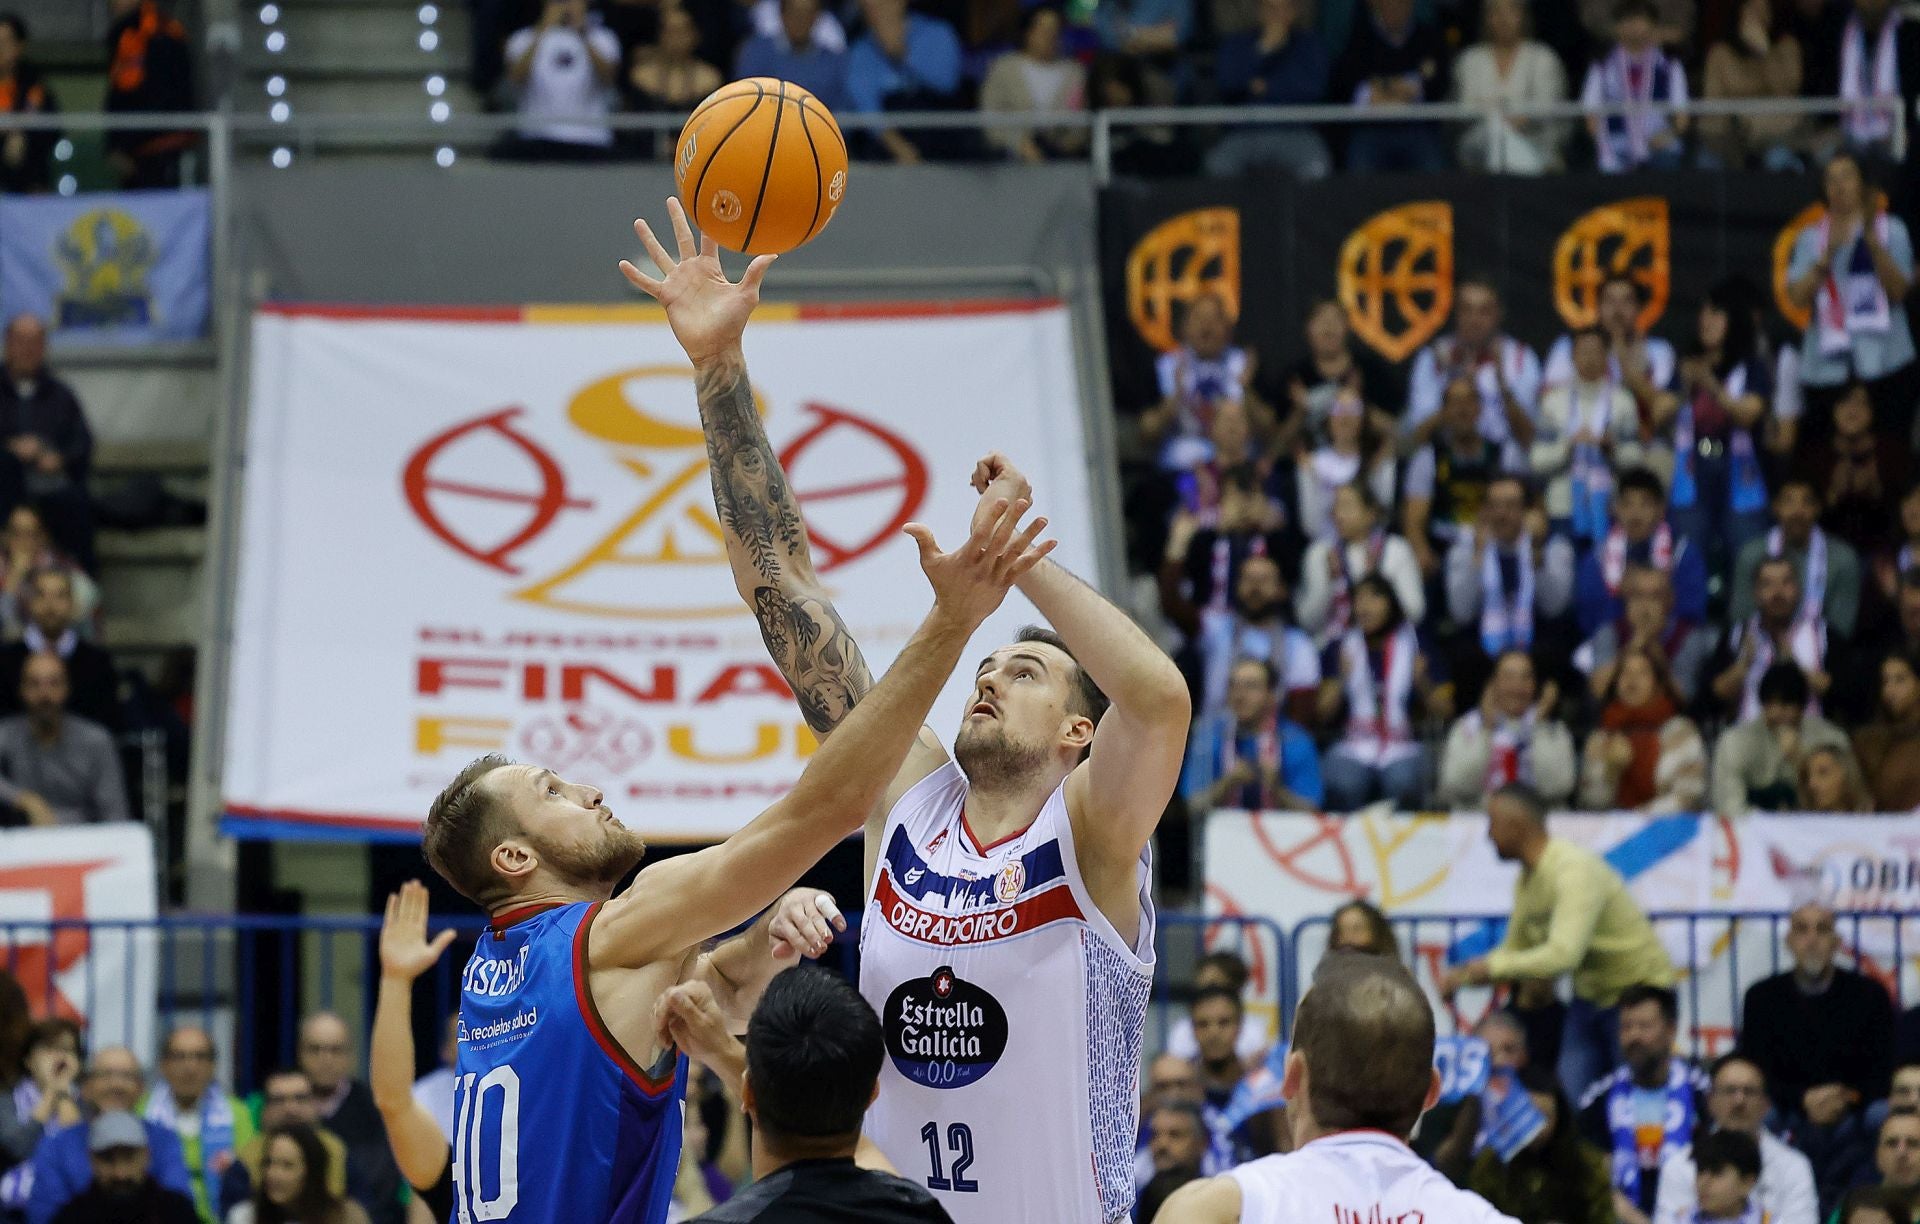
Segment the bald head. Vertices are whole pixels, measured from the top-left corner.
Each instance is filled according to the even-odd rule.
[[[298,1063],[312,1084],[317,1095],[323,1098],[330,1096],[352,1072],[354,1048],[350,1029],[339,1016],[330,1012],[321,1012],[308,1017],[301,1026],[298,1050]]]
[[[1438,1090],[1433,1070],[1435,1027],[1430,1005],[1417,984],[1397,960],[1348,952],[1333,952],[1322,960],[1296,1014],[1293,1053],[1303,1065],[1305,1097],[1312,1124],[1321,1132],[1376,1128],[1405,1139]]]
[[[98,1049],[87,1064],[82,1092],[85,1100],[98,1112],[131,1111],[144,1092],[144,1075],[140,1062],[131,1050],[117,1045]]]

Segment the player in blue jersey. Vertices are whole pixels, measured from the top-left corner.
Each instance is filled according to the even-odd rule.
[[[1003,500],[1001,512],[952,553],[941,552],[927,528],[910,523],[934,606],[887,673],[814,756],[789,793],[721,845],[649,866],[618,896],[612,890],[643,859],[644,843],[613,816],[600,790],[537,767],[486,757],[464,769],[431,805],[422,846],[432,867],[492,918],[463,974],[451,1174],[458,1222],[659,1222],[665,1218],[678,1159],[684,1061],[658,1039],[653,1007],[659,995],[695,973],[744,995],[774,971],[774,935],[766,923],[702,956],[702,944],[763,911],[838,841],[860,829],[915,741],[921,724],[975,629],[1053,545],[1035,543],[1043,518],[1020,530],[1027,502]],[[729,283],[712,260],[710,278],[678,277],[670,289],[682,344],[700,328],[738,331],[756,300],[765,259],[751,265],[739,286]],[[674,224],[683,256],[697,249],[682,214]],[[780,529],[805,532],[797,518]]]

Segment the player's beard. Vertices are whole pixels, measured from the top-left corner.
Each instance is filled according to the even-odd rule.
[[[647,847],[640,836],[616,821],[601,821],[602,837],[594,843],[585,845],[536,842],[536,849],[547,866],[564,879],[580,886],[610,888],[641,862]]]
[[[1016,785],[1044,767],[1050,756],[1048,746],[1038,743],[1021,743],[1009,735],[1004,725],[995,720],[991,725],[964,724],[954,740],[954,758],[965,773],[972,787],[987,790],[995,790]]]

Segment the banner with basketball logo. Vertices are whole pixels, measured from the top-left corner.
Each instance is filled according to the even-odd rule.
[[[205,188],[63,196],[0,196],[0,310],[7,319],[23,313],[40,316],[61,341],[134,345],[198,339],[206,334],[209,312],[210,198]]]
[[[1534,178],[1460,174],[1409,179],[1340,177],[1303,185],[1277,173],[1240,179],[1119,183],[1102,193],[1102,246],[1116,398],[1124,409],[1146,406],[1158,399],[1152,358],[1176,346],[1185,309],[1199,294],[1217,294],[1237,321],[1236,338],[1259,353],[1258,381],[1270,402],[1286,403],[1286,365],[1303,352],[1306,309],[1322,298],[1341,303],[1356,341],[1390,363],[1405,362],[1450,325],[1455,286],[1466,276],[1489,278],[1504,291],[1506,329],[1541,352],[1563,331],[1595,322],[1599,283],[1611,272],[1627,272],[1642,286],[1642,326],[1681,343],[1692,340],[1694,309],[1712,284],[1738,274],[1777,303],[1780,324],[1798,326],[1784,297],[1784,271],[1793,236],[1817,214],[1805,181],[1776,175],[1568,175]]]
[[[690,366],[656,308],[385,312],[281,307],[256,316],[240,574],[224,770],[225,828],[241,836],[416,838],[430,800],[466,761],[499,751],[603,788],[614,811],[639,831],[664,841],[721,838],[789,789],[816,746],[734,587],[711,497]],[[896,654],[932,602],[904,523],[923,520],[946,547],[960,543],[977,498],[967,482],[979,456],[1001,449],[1031,477],[1061,563],[1092,581],[1095,548],[1068,312],[1058,302],[865,307],[761,307],[745,339],[757,399],[805,516],[820,574],[877,675]],[[983,629],[929,721],[944,738],[957,728],[976,659],[1038,616],[1016,592]]]
[[[1769,919],[1813,899],[1846,913],[1838,926],[1844,955],[1909,1005],[1920,1002],[1920,817],[1754,814],[1737,819],[1691,814],[1652,817],[1631,813],[1566,813],[1552,817],[1549,832],[1599,853],[1620,872],[1643,909],[1651,914],[1677,968],[1683,1016],[1701,1053],[1725,1050],[1737,1026],[1737,1009],[1745,985],[1792,964],[1782,944],[1786,924]],[[1509,910],[1519,865],[1499,862],[1487,837],[1487,818],[1477,814],[1395,814],[1372,810],[1350,816],[1224,812],[1211,815],[1205,829],[1206,894],[1212,914],[1259,914],[1278,922],[1292,941],[1281,976],[1295,1002],[1328,943],[1330,914],[1349,899],[1368,899],[1392,917],[1418,977],[1431,984],[1441,968],[1478,957],[1500,942]],[[1441,1014],[1466,1029],[1492,1004],[1490,992],[1473,989]],[[1214,937],[1231,943],[1239,928],[1223,925]]]
[[[127,1045],[149,1061],[154,1050],[157,949],[152,923],[157,913],[156,867],[151,833],[144,824],[120,823],[67,827],[0,830],[0,963],[24,988],[32,1015],[72,1019],[86,1027],[90,1046]]]

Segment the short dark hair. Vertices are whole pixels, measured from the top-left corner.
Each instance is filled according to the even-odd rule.
[[[17,41],[23,44],[29,40],[29,28],[23,18],[12,12],[0,13],[0,25],[11,29]]]
[[[1576,328],[1571,333],[1571,344],[1575,344],[1582,339],[1597,339],[1604,343],[1610,343],[1611,338],[1604,329],[1596,323]],[[1613,280],[1626,278],[1615,276],[1611,276],[1602,282],[1602,288]]]
[[[1232,1006],[1236,1015],[1244,1015],[1244,1004],[1238,991],[1222,986],[1205,986],[1196,991],[1189,1003],[1189,1014],[1197,1011],[1202,1004],[1215,1000],[1224,1000]]]
[[[1709,1065],[1708,1074],[1710,1083],[1717,1081],[1722,1072],[1730,1066],[1737,1064],[1743,1064],[1752,1068],[1760,1075],[1763,1085],[1768,1081],[1765,1068],[1751,1055],[1742,1050],[1736,1049],[1718,1057]]]
[[[1693,1147],[1694,1164],[1698,1172],[1711,1173],[1731,1169],[1748,1178],[1757,1180],[1760,1174],[1761,1160],[1757,1141],[1748,1133],[1728,1129],[1718,1129],[1697,1137]]]
[[[1884,1185],[1855,1187],[1843,1196],[1837,1214],[1838,1224],[1848,1224],[1855,1210],[1868,1210],[1883,1213],[1900,1224],[1912,1219],[1916,1209],[1915,1192]]]
[[[1187,1183],[1199,1179],[1200,1175],[1197,1171],[1186,1168],[1173,1168],[1155,1174],[1139,1194],[1137,1219],[1149,1220],[1158,1218],[1165,1203],[1172,1194]]]
[[[84,1031],[75,1021],[62,1017],[53,1017],[38,1021],[29,1028],[21,1048],[23,1054],[50,1044],[62,1037],[71,1036],[77,1052],[84,1058],[88,1051]]]
[[[1670,988],[1645,984],[1636,984],[1625,989],[1619,997],[1615,1011],[1624,1013],[1627,1009],[1651,1002],[1657,1005],[1665,1021],[1670,1025],[1678,1022],[1678,995]]]
[[[1630,491],[1638,491],[1650,494],[1657,500],[1664,503],[1667,495],[1665,486],[1658,475],[1645,467],[1631,467],[1620,473],[1615,481],[1616,497],[1622,496]]]
[[[1798,586],[1800,582],[1800,576],[1793,563],[1789,558],[1783,555],[1763,557],[1753,571],[1756,583],[1761,571],[1766,569],[1784,567],[1790,579]]]
[[[281,1065],[267,1072],[260,1082],[264,1091],[265,1085],[277,1079],[293,1077],[298,1077],[307,1083],[311,1092],[312,1086],[312,1081],[305,1071],[296,1066],[288,1065]]]
[[[1317,1124],[1325,1130],[1379,1129],[1404,1139],[1413,1129],[1423,1109],[1432,1075],[1435,1028],[1431,1004],[1405,968],[1395,959],[1352,952],[1334,952],[1322,958],[1295,1015],[1293,1050],[1305,1061],[1309,1074],[1308,1103]]]
[[[1203,1138],[1210,1134],[1203,1112],[1199,1106],[1184,1102],[1170,1102],[1155,1105],[1149,1112],[1148,1121],[1151,1126],[1152,1115],[1169,1112],[1182,1115],[1191,1120]]]
[[[491,866],[491,852],[509,834],[505,801],[480,784],[494,771],[513,763],[501,754],[487,754],[466,765],[430,804],[421,846],[428,863],[461,894],[484,909],[505,897],[509,891]]]
[[[1542,794],[1530,784],[1515,781],[1503,784],[1491,792],[1488,800],[1505,799],[1518,804],[1533,821],[1544,826],[1549,810],[1549,805]]]
[[[1659,19],[1658,9],[1653,0],[1617,0],[1612,13],[1614,23],[1622,22],[1637,16],[1657,23]]]
[[[1824,505],[1824,501],[1818,486],[1814,480],[1803,473],[1790,472],[1783,475],[1774,489],[1770,500],[1777,502],[1790,488],[1797,487],[1803,488],[1817,505]]]
[[[1768,667],[1761,677],[1758,688],[1758,699],[1761,705],[1774,704],[1790,705],[1796,708],[1806,707],[1810,692],[1808,681],[1798,664],[1789,660],[1777,662]]]
[[[1257,467],[1248,461],[1230,466],[1221,474],[1220,481],[1224,488],[1246,493],[1260,492],[1262,482],[1262,477]]]
[[[752,1014],[745,1042],[747,1079],[755,1101],[755,1123],[773,1138],[852,1138],[859,1133],[885,1057],[885,1042],[879,1018],[858,991],[841,976],[817,967],[804,965],[775,975]]]
[[[1887,1126],[1897,1119],[1913,1119],[1920,1118],[1920,1111],[1910,1108],[1898,1108],[1889,1111],[1876,1130],[1876,1142]]]
[[[1016,635],[1016,643],[1039,643],[1048,645],[1066,655],[1074,664],[1074,674],[1069,689],[1069,711],[1088,718],[1097,727],[1109,706],[1109,700],[1079,662],[1071,649],[1056,631],[1043,627],[1030,625],[1020,629]]]
[[[1232,983],[1231,989],[1237,992],[1243,990],[1251,976],[1249,968],[1244,958],[1232,951],[1220,950],[1207,953],[1197,963],[1196,972],[1210,968],[1218,971]]]

